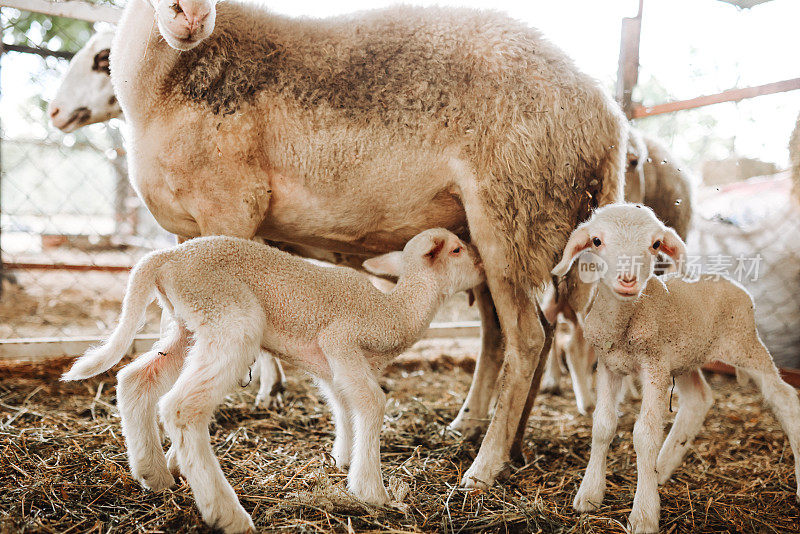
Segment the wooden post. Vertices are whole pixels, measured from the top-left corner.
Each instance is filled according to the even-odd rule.
[[[632,98],[632,91],[638,82],[639,60],[639,51],[643,5],[643,0],[639,0],[638,14],[634,17],[626,17],[622,19],[621,38],[616,95],[616,99],[622,108],[628,119],[632,118],[633,105]]]

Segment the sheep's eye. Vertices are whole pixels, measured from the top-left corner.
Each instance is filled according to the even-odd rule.
[[[451,251],[453,252],[451,253],[455,254],[459,254],[461,250],[461,247],[457,247]]]
[[[656,250],[659,249],[661,245],[661,241],[659,240],[657,240],[653,243],[652,248]]]
[[[594,237],[593,239],[592,237],[592,242],[595,247],[598,247],[602,245],[602,241],[598,237]]]

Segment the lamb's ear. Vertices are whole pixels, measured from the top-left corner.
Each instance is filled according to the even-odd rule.
[[[591,238],[587,227],[582,225],[575,229],[572,233],[565,247],[561,261],[554,267],[550,274],[557,276],[563,276],[567,274],[571,266],[577,255],[591,245]]]
[[[389,276],[400,277],[402,270],[402,252],[396,251],[372,258],[368,259],[363,262],[363,267],[370,273],[380,276]]]
[[[440,254],[444,248],[445,242],[444,238],[432,238],[431,248],[424,255],[431,265],[437,260]]]
[[[671,258],[675,263],[681,273],[686,274],[686,245],[678,234],[671,227],[665,227],[664,237],[659,250]]]

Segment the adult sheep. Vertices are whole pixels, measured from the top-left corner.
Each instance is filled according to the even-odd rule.
[[[129,148],[131,177],[142,199],[165,230],[186,237],[221,234],[299,244],[367,258],[402,248],[409,239],[424,229],[442,226],[475,243],[485,264],[488,288],[478,291],[484,327],[484,344],[478,367],[502,368],[496,410],[476,460],[461,481],[466,486],[490,485],[505,465],[534,381],[546,337],[534,296],[546,280],[571,231],[593,206],[621,198],[626,124],[616,106],[593,79],[579,72],[571,61],[537,32],[498,13],[459,9],[398,7],[323,20],[287,18],[257,6],[209,0],[129,0],[121,18],[111,52],[111,78],[130,129]]]

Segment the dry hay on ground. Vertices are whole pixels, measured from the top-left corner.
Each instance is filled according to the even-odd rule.
[[[623,418],[609,458],[609,487],[604,505],[594,514],[579,515],[570,508],[589,454],[591,419],[577,414],[572,396],[541,395],[530,421],[526,441],[527,465],[515,467],[507,480],[488,491],[458,489],[459,476],[470,464],[478,448],[445,430],[464,397],[470,378],[463,352],[474,352],[474,346],[437,346],[436,354],[452,355],[421,364],[410,359],[390,371],[385,381],[389,393],[381,450],[384,478],[401,504],[383,510],[362,505],[344,494],[345,475],[331,464],[332,427],[329,414],[309,380],[291,372],[284,410],[252,410],[253,390],[235,391],[219,410],[211,427],[212,443],[228,478],[261,531],[312,532],[346,531],[537,532],[622,532],[631,506],[636,477],[631,438],[633,419],[630,408]],[[0,364],[0,532],[206,532],[184,479],[163,495],[146,491],[130,478],[115,403],[115,378],[110,373],[82,383],[61,383],[56,380],[67,362],[47,364]],[[685,463],[662,490],[662,532],[797,532],[800,516],[795,501],[791,450],[775,419],[765,411],[752,385],[740,389],[731,378],[711,376],[718,400]],[[431,346],[416,353],[434,352]]]

